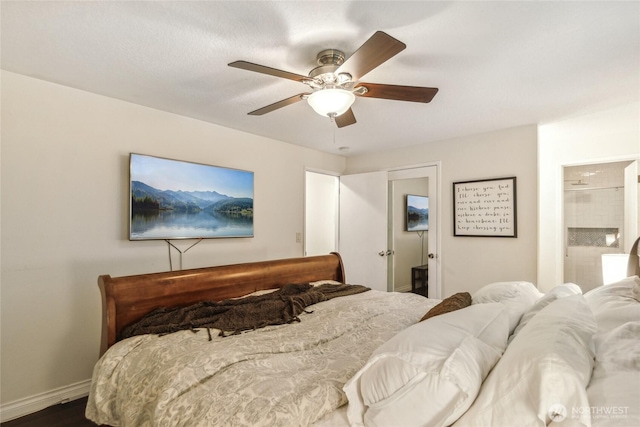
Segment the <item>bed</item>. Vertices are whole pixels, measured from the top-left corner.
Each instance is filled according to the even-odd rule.
[[[380,292],[357,285],[346,285],[345,269],[338,253],[327,255],[121,277],[100,276],[98,281],[103,298],[103,328],[100,358],[95,367],[85,416],[97,424],[115,426],[436,426],[613,426],[640,424],[640,279],[631,276],[617,285],[600,288],[583,295],[578,286],[565,283],[542,295],[532,283],[519,281],[488,284],[476,292],[455,294],[442,301],[411,293]],[[221,323],[218,317],[203,323],[189,316],[204,301],[218,313],[229,313],[238,308],[266,307],[273,301],[288,303],[285,317],[254,326]],[[190,317],[158,332],[154,327],[168,314]]]

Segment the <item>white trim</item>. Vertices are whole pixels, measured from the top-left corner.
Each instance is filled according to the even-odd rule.
[[[305,166],[304,168],[305,172],[311,172],[321,174],[329,175],[338,177],[342,175],[342,173],[323,169],[309,167]]]
[[[430,194],[430,197],[435,197],[436,201],[437,223],[437,228],[435,250],[435,262],[437,263],[436,274],[436,284],[435,295],[430,293],[430,298],[442,299],[442,252],[441,248],[442,236],[442,195],[442,162],[438,160],[424,163],[383,169],[389,173],[389,180],[421,177],[426,176],[421,173],[421,169],[428,167],[435,167],[436,175],[436,192],[435,196]]]
[[[417,169],[425,167],[433,166],[437,166],[440,167],[442,161],[438,160],[436,161],[432,161],[416,164],[401,166],[392,167],[384,169],[382,170],[385,170],[389,172],[400,171],[410,169]]]
[[[84,397],[88,395],[91,384],[91,380],[86,380],[77,383],[55,389],[47,392],[41,393],[1,405],[0,406],[0,422],[5,422],[27,415],[34,413],[46,408],[57,404],[64,403]]]

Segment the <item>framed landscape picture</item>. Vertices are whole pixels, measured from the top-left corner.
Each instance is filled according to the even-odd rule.
[[[135,240],[248,237],[254,237],[253,209],[254,187],[254,176],[253,172],[132,153],[130,157],[130,205],[129,240]]]

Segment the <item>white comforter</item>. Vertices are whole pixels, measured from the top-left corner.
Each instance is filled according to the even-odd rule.
[[[636,276],[627,278],[615,284],[603,286],[588,292],[585,296],[598,322],[598,332],[595,337],[596,362],[589,386],[587,390],[590,404],[588,410],[591,416],[592,427],[619,427],[640,425],[640,278]]]
[[[209,341],[207,331],[183,331],[161,337],[147,335],[130,338],[114,345],[96,364],[86,414],[95,423],[116,426],[217,426],[221,425],[280,426],[309,425],[348,402],[342,389],[344,383],[359,370],[374,350],[396,333],[419,320],[438,301],[407,293],[388,293],[371,290],[362,294],[338,298],[311,306],[312,314],[302,314],[300,323],[269,327],[225,338],[217,338],[217,331],[212,331],[213,341]]]

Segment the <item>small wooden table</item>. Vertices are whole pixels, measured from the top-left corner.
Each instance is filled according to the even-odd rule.
[[[421,294],[428,297],[428,265],[426,264],[420,266],[412,267],[412,274],[411,272],[412,280],[411,286],[412,288],[412,292]]]

